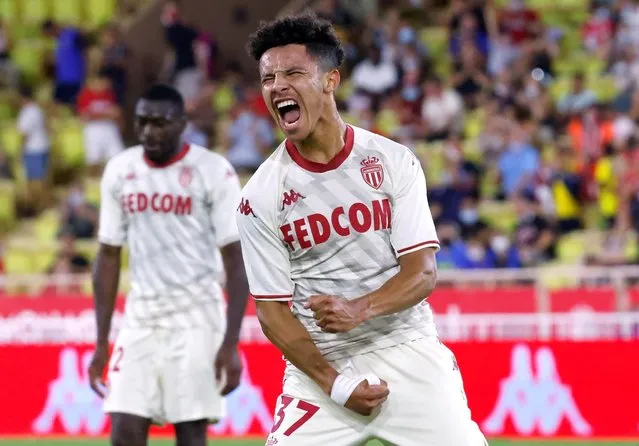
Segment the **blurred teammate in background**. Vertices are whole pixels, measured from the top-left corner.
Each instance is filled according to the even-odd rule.
[[[100,247],[95,265],[93,280],[97,325],[97,347],[89,370],[92,388],[105,398],[105,411],[111,414],[112,427],[111,442],[118,446],[142,446],[146,444],[151,423],[171,423],[175,426],[178,445],[202,446],[206,444],[207,423],[224,417],[223,396],[239,385],[241,368],[237,345],[248,292],[234,215],[240,196],[239,180],[230,164],[222,157],[199,146],[179,143],[185,124],[184,102],[180,94],[170,86],[156,85],[147,90],[136,106],[136,127],[141,145],[126,150],[110,160],[102,177],[99,234]],[[131,290],[127,297],[124,326],[119,334],[109,364],[107,392],[103,390],[102,374],[109,357],[109,332],[116,299],[121,263],[121,247],[126,243],[129,249]],[[229,301],[226,313],[221,277],[225,269]]]
[[[273,118],[288,138],[254,174],[244,190],[237,218],[251,292],[256,301],[258,318],[267,337],[284,353],[287,363],[284,385],[268,445],[354,445],[374,436],[401,446],[434,445],[479,446],[486,444],[478,427],[471,419],[458,366],[452,353],[439,341],[430,307],[426,301],[436,284],[435,254],[439,244],[427,200],[425,178],[419,162],[409,149],[386,138],[342,122],[333,95],[340,82],[339,67],[345,55],[330,23],[310,15],[301,15],[263,24],[249,39],[249,51],[258,63],[263,95]]]

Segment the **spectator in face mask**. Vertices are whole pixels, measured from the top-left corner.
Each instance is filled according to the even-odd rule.
[[[485,222],[481,220],[477,204],[477,200],[475,196],[470,196],[463,199],[459,211],[458,215],[462,236],[465,239],[474,233],[487,226]]]
[[[439,226],[440,249],[436,254],[438,269],[452,269],[461,268],[467,263],[466,258],[466,246],[464,242],[459,236],[459,232],[456,226],[453,222],[442,222]]]
[[[498,268],[522,268],[521,260],[516,246],[512,244],[510,239],[505,235],[501,233],[494,233],[490,240],[490,245],[488,249],[489,253],[488,255],[493,258],[493,267]]]
[[[464,269],[485,269],[495,267],[495,258],[489,250],[486,241],[487,227],[482,224],[477,224],[469,235],[468,239],[465,244],[465,249],[458,267]]]

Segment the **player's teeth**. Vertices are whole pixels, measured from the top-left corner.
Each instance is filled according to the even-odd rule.
[[[278,109],[280,109],[287,106],[292,106],[296,105],[296,102],[292,100],[286,100],[288,101],[284,101],[277,104]]]

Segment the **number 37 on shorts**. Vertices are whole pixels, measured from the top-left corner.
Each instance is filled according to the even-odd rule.
[[[280,445],[284,439],[290,437],[303,426],[313,418],[320,409],[320,407],[303,400],[298,399],[287,395],[281,395],[276,410],[274,424],[272,428],[266,444],[268,446]]]

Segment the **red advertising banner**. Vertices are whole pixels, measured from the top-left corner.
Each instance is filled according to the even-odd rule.
[[[466,390],[473,417],[488,436],[580,437],[614,437],[639,438],[639,405],[632,403],[639,400],[639,363],[636,359],[639,342],[553,343],[467,343],[449,345],[456,355],[464,377]],[[89,388],[85,370],[91,354],[90,348],[85,346],[30,346],[0,346],[3,367],[0,371],[0,391],[3,403],[0,407],[0,435],[98,435],[108,433],[108,417],[102,412],[101,402]],[[211,436],[266,435],[272,424],[272,412],[281,388],[283,365],[280,353],[270,344],[243,344],[242,351],[246,366],[241,387],[228,397],[228,417],[221,423],[211,427]],[[157,433],[170,433],[168,428],[158,429]]]
[[[554,437],[558,436],[639,438],[639,369],[639,340],[629,341],[566,342],[473,342],[448,344],[455,353],[464,376],[466,389],[473,416],[487,435]],[[89,389],[86,372],[95,333],[91,300],[84,297],[0,299],[0,396],[0,435],[95,435],[108,433],[108,418],[102,411],[100,399]],[[248,316],[243,325],[241,349],[245,365],[242,386],[227,398],[228,418],[211,428],[211,436],[267,435],[272,423],[272,412],[281,387],[284,364],[280,352],[265,339],[254,316]],[[493,299],[498,296],[516,301],[519,290],[500,295],[500,290],[461,290],[448,294],[442,289],[432,298],[436,311],[446,311],[447,305],[457,305],[476,312],[482,310],[470,298],[490,300],[499,311],[519,311]],[[563,291],[559,298],[563,312],[583,304],[583,297]],[[121,322],[123,303],[121,299],[114,320],[114,333]],[[606,302],[610,293],[591,296],[588,302]],[[164,434],[169,429],[157,429]]]
[[[2,398],[0,409],[0,435],[49,435],[53,434],[86,435],[100,435],[108,432],[109,424],[108,418],[102,410],[102,402],[89,387],[86,371],[92,354],[91,348],[86,346],[0,346],[0,355],[3,365],[0,374],[0,391]],[[275,401],[280,392],[284,365],[281,354],[269,344],[243,345],[241,349],[245,367],[241,386],[227,398],[228,418],[211,428],[212,435],[230,436],[261,435],[271,430]],[[157,428],[156,432],[170,431],[166,428]]]
[[[519,287],[502,287],[498,288],[476,287],[452,288],[440,287],[429,297],[429,302],[436,313],[446,313],[452,311],[463,313],[529,313],[538,311],[537,296],[534,287],[523,286]],[[616,296],[614,288],[603,287],[563,289],[549,292],[550,309],[554,312],[567,312],[585,309],[598,312],[616,311]],[[13,296],[9,298],[0,294],[0,317],[10,311],[17,312],[30,307],[36,311],[51,311],[58,309],[62,311],[75,308],[92,308],[91,297],[81,294],[60,294],[52,292],[34,296]],[[639,288],[629,288],[628,294],[631,301],[639,308]],[[254,302],[250,300],[247,309],[247,314],[251,315],[255,314]],[[118,304],[120,309],[124,309],[124,299],[120,298]]]

